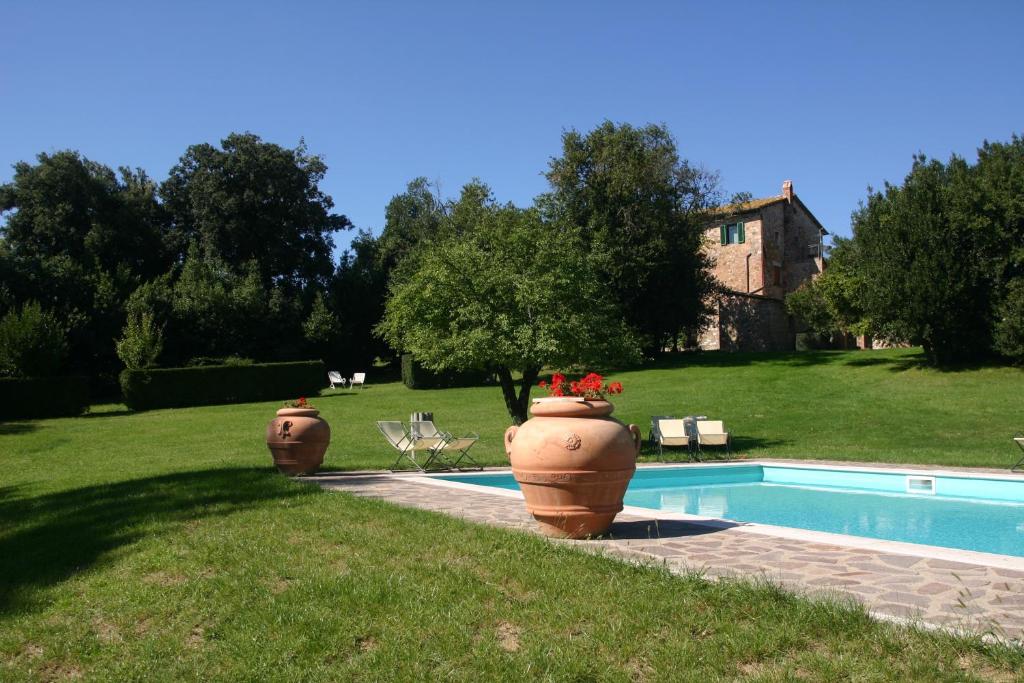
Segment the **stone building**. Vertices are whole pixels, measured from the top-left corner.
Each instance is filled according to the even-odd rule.
[[[714,262],[714,274],[723,287],[713,303],[715,313],[713,323],[699,334],[698,347],[708,350],[751,351],[792,350],[796,344],[794,322],[784,309],[784,296],[823,271],[823,239],[827,231],[794,192],[792,180],[785,180],[780,195],[721,207],[714,212],[714,221],[705,230],[705,242]]]

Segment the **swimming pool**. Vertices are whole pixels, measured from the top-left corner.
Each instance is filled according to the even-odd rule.
[[[1024,478],[931,472],[892,471],[882,469],[760,464],[644,468],[637,471],[626,493],[624,505],[723,519],[976,551],[1024,557]],[[511,473],[444,475],[444,480],[515,490],[519,489]]]

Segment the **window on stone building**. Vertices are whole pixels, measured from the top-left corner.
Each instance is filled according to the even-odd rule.
[[[772,278],[774,286],[781,286],[782,282],[782,275],[780,266],[773,266],[772,271]]]
[[[733,224],[721,226],[721,245],[745,243],[745,236],[744,223],[741,222]]]

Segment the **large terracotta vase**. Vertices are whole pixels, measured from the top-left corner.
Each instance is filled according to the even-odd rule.
[[[634,473],[641,442],[640,429],[635,425],[626,426],[610,416],[614,409],[613,404],[603,400],[588,401],[577,398],[535,399],[531,409],[532,418],[519,427],[512,426],[505,432],[505,447],[511,463],[514,476],[524,494],[527,510],[532,513],[544,535],[567,538],[584,538],[600,534],[607,530],[622,507],[624,493]]]
[[[300,475],[314,473],[323,462],[324,456],[330,441],[330,428],[327,422],[318,416],[319,410],[307,408],[285,408],[277,410],[277,417],[268,424],[266,432],[266,440],[275,464],[280,472],[291,475]]]

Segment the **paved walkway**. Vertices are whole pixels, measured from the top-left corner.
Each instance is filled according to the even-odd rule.
[[[590,551],[603,552],[635,561],[656,561],[679,573],[698,570],[710,576],[760,576],[808,596],[850,596],[866,605],[877,616],[916,621],[924,625],[989,634],[1005,640],[1024,640],[1024,571],[788,539],[753,533],[736,526],[720,528],[691,522],[660,519],[625,513],[619,515],[606,538],[568,542]],[[535,524],[520,498],[454,488],[442,488],[415,476],[382,474],[364,475],[328,474],[307,478],[331,489],[347,491],[356,495],[384,499],[395,504],[437,511],[472,521],[536,532]]]

